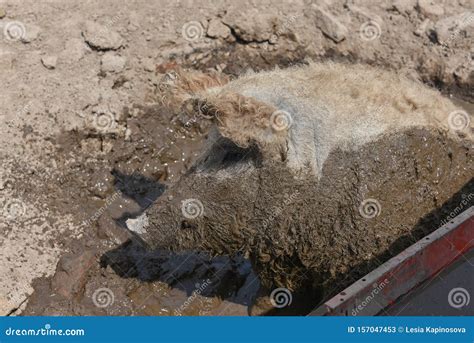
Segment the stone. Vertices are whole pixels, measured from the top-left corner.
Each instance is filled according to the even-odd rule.
[[[126,58],[122,56],[116,54],[112,52],[107,52],[102,56],[101,63],[101,69],[103,72],[107,72],[116,73],[122,71],[125,67],[126,62]]]
[[[443,15],[444,13],[444,8],[433,0],[418,0],[417,7],[419,12],[426,17],[433,18],[435,18]]]
[[[48,69],[54,69],[56,68],[57,60],[58,59],[57,56],[51,55],[47,55],[49,56],[43,56],[41,59],[43,65]]]
[[[341,23],[330,13],[322,8],[318,6],[313,4],[312,7],[316,26],[321,30],[324,34],[335,42],[338,43],[345,39],[347,35],[348,31],[346,27]]]
[[[222,38],[224,39],[228,37],[231,33],[231,31],[229,27],[223,24],[220,20],[216,19],[212,19],[209,23],[208,29],[207,30],[207,34],[209,37],[216,38]]]
[[[51,282],[52,291],[66,298],[71,298],[81,290],[85,285],[87,272],[95,262],[95,252],[92,250],[87,250],[77,254],[68,254],[63,256],[58,262],[56,272]]]
[[[469,27],[469,25],[474,23],[474,13],[463,13],[458,15],[440,19],[440,20],[435,23],[434,30],[438,43],[446,45],[450,45],[454,40],[462,36],[461,32]]]
[[[0,7],[0,19],[2,19],[6,16],[6,12],[5,9]]]
[[[266,12],[262,13],[255,10],[240,12],[237,14],[233,13],[226,16],[222,21],[225,24],[233,29],[236,36],[246,42],[264,42],[270,40],[270,39],[274,33],[274,25],[277,19],[275,15]],[[254,18],[251,20],[248,18]]]
[[[119,33],[107,26],[102,25],[98,23],[91,21],[87,21],[82,32],[85,41],[92,47],[98,50],[115,50],[119,48],[123,45],[123,40]]]
[[[416,5],[416,0],[395,0],[393,3],[393,8],[398,12],[401,14],[407,14],[411,13],[414,9]]]
[[[426,18],[413,32],[415,35],[420,37],[432,31],[433,23],[430,19]]]
[[[146,58],[142,60],[142,64],[145,71],[150,72],[154,72],[156,69],[156,65],[155,61],[151,58]]]

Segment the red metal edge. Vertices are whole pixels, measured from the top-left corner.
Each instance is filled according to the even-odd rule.
[[[450,221],[377,268],[311,312],[309,316],[345,316],[349,315],[356,316],[366,316],[375,315],[383,309],[424,281],[428,279],[450,264],[461,255],[474,247],[474,205]]]

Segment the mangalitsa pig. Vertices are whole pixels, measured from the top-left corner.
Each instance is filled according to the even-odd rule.
[[[379,264],[438,227],[443,217],[449,213],[447,203],[462,191],[473,191],[473,140],[470,114],[455,105],[437,91],[395,73],[367,66],[326,63],[311,63],[302,66],[257,73],[250,72],[230,82],[220,77],[181,71],[168,79],[168,91],[174,102],[191,109],[203,120],[212,120],[214,124],[201,155],[194,165],[147,210],[148,225],[138,234],[150,247],[178,251],[207,251],[213,254],[246,254],[261,281],[262,289],[282,287],[295,291],[309,283],[316,288],[328,292],[350,272]]]

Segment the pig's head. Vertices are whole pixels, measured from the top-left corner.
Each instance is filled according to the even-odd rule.
[[[269,231],[291,219],[281,217],[282,207],[294,206],[298,201],[298,193],[308,180],[307,173],[313,173],[310,163],[301,163],[297,169],[290,162],[298,159],[288,155],[297,148],[295,143],[300,141],[291,138],[292,127],[299,125],[293,114],[261,101],[232,92],[226,92],[195,98],[190,100],[196,113],[215,122],[215,127],[211,130],[204,151],[193,167],[152,206],[147,212],[149,224],[140,237],[153,248],[168,249],[174,251],[205,251],[215,254],[233,254],[237,252],[251,253],[255,246],[275,238]],[[278,248],[279,242],[273,240],[272,245]]]

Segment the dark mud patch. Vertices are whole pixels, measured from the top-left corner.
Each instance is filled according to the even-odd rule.
[[[183,112],[175,113],[169,108],[158,106],[138,106],[124,110],[123,131],[126,135],[104,135],[92,130],[83,132],[73,131],[61,134],[55,143],[58,147],[57,170],[63,171],[59,182],[49,182],[58,195],[50,199],[51,206],[65,214],[74,213],[79,225],[84,227],[83,238],[72,240],[64,235],[62,244],[69,247],[68,252],[59,261],[55,275],[51,278],[37,279],[34,284],[35,290],[23,314],[28,315],[164,315],[247,314],[247,308],[259,286],[258,279],[252,271],[249,262],[241,256],[227,257],[212,257],[206,254],[194,253],[175,255],[160,251],[148,252],[139,245],[126,227],[126,221],[141,214],[190,166],[200,150],[209,125],[205,120],[188,117]]]

